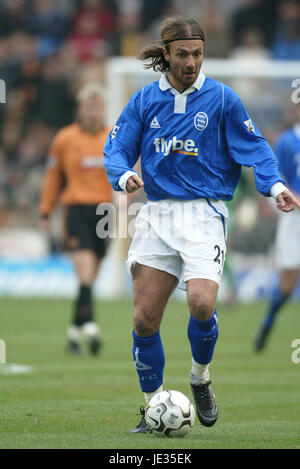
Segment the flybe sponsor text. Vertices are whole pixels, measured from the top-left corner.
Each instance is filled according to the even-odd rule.
[[[194,140],[190,139],[183,140],[179,139],[175,136],[170,139],[165,139],[164,137],[160,138],[155,138],[153,143],[155,147],[155,151],[158,153],[163,153],[164,156],[168,156],[171,151],[185,154],[198,155],[198,149],[195,144]]]

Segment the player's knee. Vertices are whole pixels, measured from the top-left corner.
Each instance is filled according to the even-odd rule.
[[[133,321],[134,329],[138,336],[148,336],[154,334],[158,331],[159,327],[156,320],[153,316],[150,311],[145,308],[140,308],[136,307],[134,310]]]
[[[203,293],[194,292],[189,298],[189,304],[190,312],[192,316],[199,320],[206,320],[210,318],[214,313],[215,308],[215,304],[214,300],[210,298],[210,296]]]

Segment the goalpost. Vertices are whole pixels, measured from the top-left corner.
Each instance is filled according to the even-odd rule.
[[[300,61],[249,60],[225,59],[204,59],[202,69],[205,75],[219,80],[232,87],[241,97],[246,106],[249,101],[259,103],[262,94],[266,94],[263,102],[267,102],[278,108],[280,104],[283,106],[296,100],[300,101]],[[131,95],[140,88],[160,78],[160,73],[144,69],[142,64],[139,60],[129,57],[114,57],[109,60],[107,66],[107,81],[108,123],[112,126]]]
[[[205,75],[220,81],[229,86],[239,95],[248,112],[271,145],[278,134],[292,119],[292,115],[297,103],[300,103],[300,61],[283,61],[244,59],[212,59],[206,58],[203,63],[202,69]],[[160,78],[160,73],[144,69],[142,64],[139,60],[129,57],[116,57],[110,59],[107,64],[107,120],[109,125],[113,126],[116,120],[127,103],[131,95],[144,86]],[[123,267],[126,249],[130,241],[125,247],[124,240],[114,239],[111,248],[112,275],[114,287],[113,294],[117,296],[126,293],[128,289],[128,280]],[[268,281],[268,275],[264,273],[265,259],[261,263],[261,274],[252,275],[252,284],[257,278],[258,282]],[[256,286],[252,285],[251,289],[243,287],[245,291],[251,291],[255,296]],[[127,210],[126,203],[122,202],[120,210]],[[118,194],[118,204],[120,199]]]

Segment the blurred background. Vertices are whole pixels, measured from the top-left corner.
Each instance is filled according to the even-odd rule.
[[[53,215],[51,236],[47,239],[40,229],[37,209],[40,190],[50,143],[58,129],[73,122],[75,118],[75,94],[82,85],[89,82],[98,82],[107,88],[107,122],[111,126],[131,94],[146,83],[158,78],[153,72],[145,72],[135,59],[140,49],[159,37],[159,27],[164,17],[176,13],[199,19],[207,35],[205,54],[204,73],[229,84],[241,97],[250,114],[272,146],[282,130],[294,124],[297,107],[292,98],[294,80],[300,77],[300,4],[297,0],[124,0],[0,0],[0,78],[6,85],[6,103],[0,103],[0,294],[18,296],[72,296],[77,288],[70,261],[60,250],[61,215],[59,206]],[[244,302],[266,297],[278,276],[274,268],[273,251],[277,210],[272,200],[261,197],[254,189],[252,171],[245,170],[234,201],[229,208],[234,211],[230,227],[230,242],[227,266],[219,298],[229,301],[234,297]],[[95,286],[95,295],[106,298],[131,294],[130,280],[123,266],[129,241],[122,239],[113,242],[108,256],[104,263]],[[132,200],[124,196],[115,199],[118,208],[123,211]],[[294,294],[299,297],[299,287]]]

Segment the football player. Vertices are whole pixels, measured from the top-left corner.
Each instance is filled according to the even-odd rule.
[[[192,360],[190,381],[200,423],[208,427],[214,425],[218,417],[218,407],[211,385],[209,369],[218,335],[218,315],[216,309],[216,300],[225,258],[228,214],[224,201],[231,200],[240,177],[242,165],[253,167],[257,190],[265,196],[274,196],[281,211],[289,211],[300,204],[285,186],[279,175],[273,151],[252,120],[234,91],[216,80],[206,77],[201,69],[204,55],[205,34],[197,20],[171,16],[162,22],[160,42],[145,48],[138,57],[147,63],[146,67],[163,72],[159,80],[141,89],[131,97],[106,142],[104,149],[104,164],[113,189],[131,193],[143,187],[148,199],[137,217],[135,234],[128,255],[128,267],[133,276],[133,357],[141,388],[147,404],[153,395],[162,390],[165,357],[160,332],[160,326],[165,307],[172,292],[178,283],[186,288],[189,311],[188,331]],[[142,414],[142,420],[132,432],[147,432],[149,429]],[[142,175],[132,170],[140,155]]]
[[[42,189],[39,210],[42,220],[42,227],[48,232],[50,225],[50,215],[59,200],[64,208],[64,226],[63,245],[69,254],[75,270],[79,285],[72,320],[67,332],[67,347],[69,352],[75,354],[81,353],[80,339],[82,335],[86,338],[91,352],[95,355],[99,350],[101,343],[99,326],[95,320],[92,297],[92,288],[102,260],[106,253],[108,245],[108,238],[104,239],[99,238],[96,233],[96,225],[100,218],[95,213],[98,204],[112,201],[112,190],[107,178],[103,164],[103,147],[109,131],[105,124],[105,105],[104,92],[100,86],[93,84],[88,84],[79,90],[77,97],[78,105],[77,121],[59,131],[55,137],[50,149],[46,171]]]

